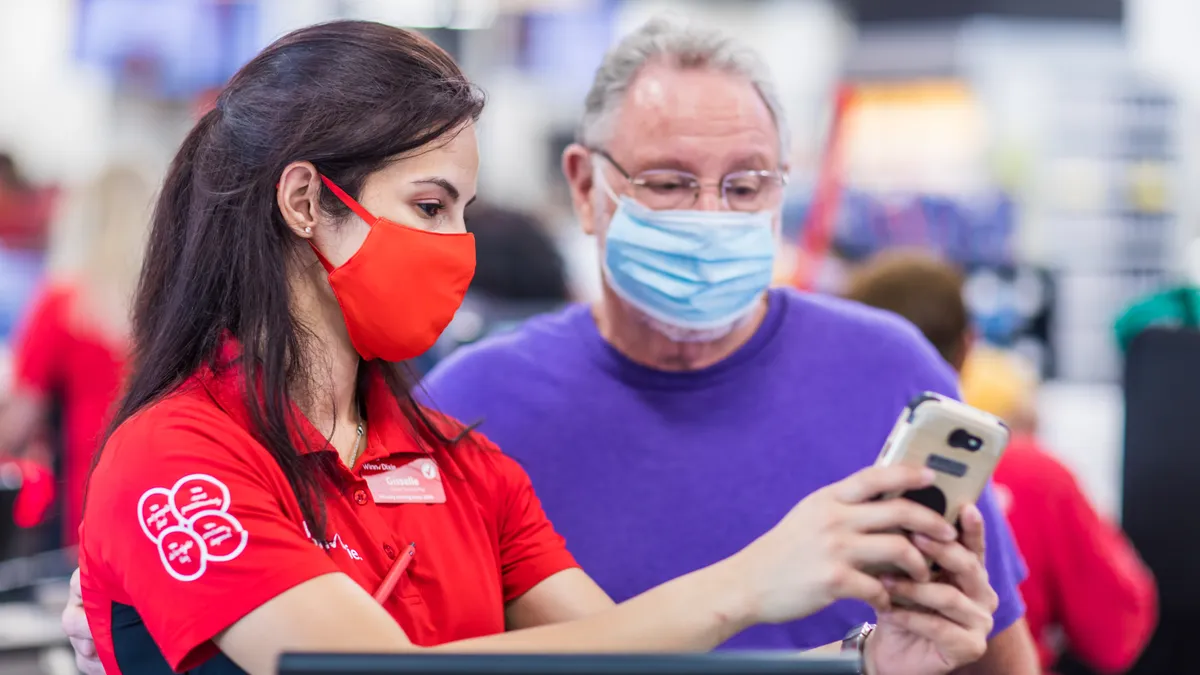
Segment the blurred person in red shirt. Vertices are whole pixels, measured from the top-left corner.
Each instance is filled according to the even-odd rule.
[[[91,462],[119,392],[128,345],[129,301],[136,285],[152,193],[151,184],[137,170],[124,165],[106,168],[96,180],[80,190],[70,204],[61,245],[81,252],[78,265],[68,263],[69,273],[53,275],[30,305],[15,335],[12,352],[12,384],[0,408],[0,457],[24,455],[37,460],[52,401],[58,401],[62,412],[62,474],[60,478],[64,545],[76,544],[85,485]]]
[[[962,294],[963,278],[957,269],[933,256],[919,251],[894,250],[880,254],[852,273],[846,294],[851,299],[894,312],[914,323],[953,367],[960,372],[963,401],[1003,418],[1012,430],[1012,439],[994,475],[998,496],[1030,574],[1020,588],[1027,606],[1026,620],[1037,643],[1043,669],[1049,669],[1066,652],[1100,673],[1119,673],[1131,667],[1150,640],[1157,621],[1157,591],[1153,577],[1121,530],[1096,512],[1070,470],[1043,448],[1037,437],[1036,393],[1038,379],[1034,369],[1014,354],[974,345],[974,334]]]
[[[0,151],[0,247],[10,250],[40,252],[44,251],[47,243],[48,225],[58,191],[52,187],[34,187],[22,174],[13,156]]]

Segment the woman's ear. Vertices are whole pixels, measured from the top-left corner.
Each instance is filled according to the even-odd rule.
[[[293,233],[302,238],[311,238],[320,221],[319,197],[321,188],[320,174],[311,162],[295,162],[284,168],[277,186],[277,203],[284,220]]]

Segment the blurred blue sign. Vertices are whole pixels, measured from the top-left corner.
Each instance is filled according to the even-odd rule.
[[[21,320],[28,305],[41,282],[44,269],[44,258],[41,253],[24,251],[12,251],[0,247],[0,343],[9,341],[16,326]]]
[[[864,258],[880,250],[895,247],[919,247],[936,252],[948,259],[966,265],[1008,265],[1013,262],[1016,215],[1015,205],[1011,197],[999,192],[970,198],[920,194],[881,196],[848,189],[843,195],[834,237],[834,245],[851,259]],[[784,236],[797,239],[801,236],[809,205],[805,196],[802,201],[790,201],[784,212]]]
[[[258,27],[259,15],[257,3],[249,0],[78,0],[76,51],[78,58],[108,71],[121,87],[137,89],[147,94],[170,99],[185,99],[207,90],[220,87],[246,62],[262,48]]]

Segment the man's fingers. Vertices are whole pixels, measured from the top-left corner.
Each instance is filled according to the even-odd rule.
[[[962,545],[956,542],[948,543],[934,541],[920,535],[914,535],[913,542],[918,549],[940,566],[943,571],[951,575],[953,581],[968,597],[984,606],[989,612],[994,611],[998,603],[998,597],[990,585],[987,569],[982,559]]]
[[[917,489],[930,486],[934,481],[936,475],[930,469],[901,466],[878,467],[874,466],[860,471],[834,485],[834,495],[840,501],[851,504],[864,502],[884,493]]]
[[[936,511],[907,499],[898,499],[844,507],[847,513],[847,521],[857,530],[865,532],[882,532],[892,530],[903,530],[908,532],[924,534],[932,539],[949,542],[958,539],[957,531]]]
[[[958,588],[945,583],[917,583],[903,579],[885,579],[884,583],[893,599],[901,599],[937,614],[947,620],[967,629],[977,630],[986,635],[991,631],[993,620],[991,614],[974,602]]]
[[[974,662],[983,656],[987,648],[986,633],[971,631],[939,615],[910,610],[897,609],[880,616],[880,623],[888,623],[902,629],[936,645],[938,651],[951,661],[951,665],[957,667]]]
[[[960,543],[935,541],[917,533],[912,538],[914,545],[927,555],[945,571],[955,575],[966,575],[986,569],[980,559]]]
[[[982,514],[974,504],[967,504],[960,513],[961,541],[964,546],[981,560],[985,560],[986,550],[985,526]]]

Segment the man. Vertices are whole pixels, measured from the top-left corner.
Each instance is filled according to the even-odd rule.
[[[1036,639],[1042,668],[1051,669],[1065,650],[1099,673],[1115,673],[1128,671],[1148,643],[1157,623],[1157,597],[1155,580],[1121,530],[1096,512],[1069,469],[1042,448],[1036,436],[1037,422],[1035,407],[1036,375],[1013,355],[973,346],[974,339],[962,293],[962,277],[950,264],[920,252],[894,251],[878,255],[852,275],[846,296],[895,313],[913,322],[951,365],[962,372],[963,399],[1006,420],[1014,435],[994,475],[1015,537],[1028,563],[1029,575],[1020,588],[1028,608],[1028,623]]]
[[[606,271],[604,297],[595,307],[576,306],[457,352],[435,369],[426,382],[428,401],[462,420],[483,420],[483,430],[526,467],[551,518],[585,569],[619,601],[739,550],[810,494],[871,464],[904,404],[924,389],[955,393],[954,375],[911,327],[888,315],[831,298],[810,298],[784,291],[768,293],[786,170],[782,156],[788,144],[781,107],[757,57],[717,33],[681,29],[656,20],[628,37],[605,58],[588,99],[577,143],[564,151],[563,166],[582,227],[598,238]],[[1021,567],[990,494],[983,502],[990,578],[1000,597],[989,654],[972,672],[1024,675],[1035,671],[1016,589]],[[867,636],[874,613],[866,604],[842,602],[801,622],[750,629],[727,643],[732,647],[809,648],[839,643],[849,634]],[[952,623],[929,616],[922,636],[883,617],[871,639],[877,660],[897,656],[903,673],[936,671],[932,632],[960,630]],[[602,609],[609,598],[582,597],[569,616],[539,617],[559,621]]]
[[[758,56],[720,35],[655,21],[626,38],[608,54],[595,77],[576,143],[564,151],[563,166],[581,226],[597,237],[604,273],[604,297],[592,307],[578,306],[530,322],[519,332],[457,352],[435,370],[425,382],[430,402],[462,420],[483,420],[483,431],[527,467],[547,511],[586,570],[618,601],[739,549],[805,495],[872,463],[903,405],[925,389],[956,395],[955,375],[912,327],[892,316],[838,300],[779,290],[767,292],[786,172],[787,133],[782,109]],[[980,503],[988,525],[988,568],[1001,602],[989,651],[975,672],[1032,673],[1036,667],[1016,585],[1023,571],[990,491]],[[850,627],[873,619],[868,607],[847,601],[795,624],[751,629],[728,643],[737,648],[807,648],[839,641]]]

